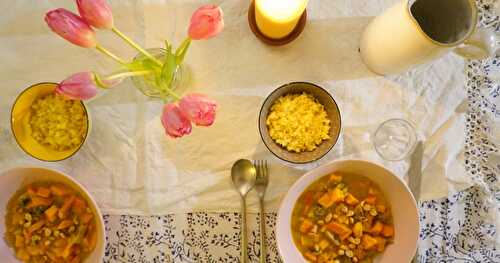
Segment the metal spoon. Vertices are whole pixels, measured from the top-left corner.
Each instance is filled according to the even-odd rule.
[[[235,187],[238,191],[240,193],[242,205],[241,237],[242,251],[241,258],[241,262],[243,263],[247,262],[247,237],[246,214],[246,196],[248,192],[252,189],[255,184],[256,178],[256,170],[254,166],[251,161],[244,159],[240,159],[233,164],[231,172],[232,181]]]

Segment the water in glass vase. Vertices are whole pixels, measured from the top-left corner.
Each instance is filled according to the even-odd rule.
[[[172,78],[168,84],[161,80],[160,79],[161,70],[150,74],[132,77],[132,81],[137,89],[146,96],[150,98],[162,100],[166,102],[174,100],[171,94],[166,88],[170,89],[172,91],[179,91],[183,83],[185,73],[184,66],[180,65],[177,65],[174,71]],[[165,59],[166,50],[162,48],[156,48],[152,49],[147,50],[150,54],[163,63]],[[142,60],[146,60],[146,57],[140,53],[134,58],[134,62]],[[154,63],[149,61],[143,63]]]

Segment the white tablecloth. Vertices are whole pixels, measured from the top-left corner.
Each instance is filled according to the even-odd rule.
[[[450,54],[435,62],[399,76],[379,77],[369,72],[361,62],[358,52],[359,36],[372,17],[396,1],[350,0],[323,1],[311,0],[308,9],[308,25],[298,40],[284,47],[269,47],[258,41],[249,29],[247,21],[248,1],[214,1],[224,9],[226,27],[222,34],[211,40],[194,42],[186,60],[190,72],[185,90],[206,93],[220,103],[216,124],[209,128],[195,128],[192,135],[176,140],[165,137],[159,118],[162,106],[160,102],[147,100],[128,81],[88,103],[92,117],[92,132],[82,150],[69,160],[51,164],[36,161],[21,151],[12,138],[9,128],[9,109],[17,94],[32,83],[47,81],[57,82],[75,72],[92,69],[106,74],[113,70],[113,62],[95,52],[71,45],[51,32],[43,21],[44,12],[61,5],[75,11],[74,3],[66,1],[37,1],[36,5],[28,1],[3,2],[0,6],[5,12],[0,19],[1,97],[0,167],[5,168],[22,165],[37,165],[53,167],[69,173],[85,185],[97,200],[104,212],[114,214],[158,214],[193,211],[238,211],[237,195],[231,184],[229,174],[232,163],[239,158],[272,160],[271,180],[267,203],[270,212],[276,210],[282,197],[290,186],[305,170],[334,159],[357,158],[372,160],[387,166],[404,178],[407,167],[407,162],[384,162],[374,153],[369,136],[379,124],[389,118],[405,118],[414,124],[420,137],[425,140],[424,176],[422,198],[427,199],[441,197],[474,184],[463,169],[464,138],[466,101],[462,59]],[[338,102],[342,113],[342,134],[334,150],[318,163],[305,166],[291,166],[280,162],[270,154],[261,142],[257,127],[257,116],[263,99],[275,88],[290,81],[310,81],[325,87]],[[147,47],[160,47],[165,37],[178,44],[185,35],[190,15],[203,1],[128,1],[112,1],[116,25]],[[98,38],[102,44],[124,57],[130,58],[136,53],[110,33],[99,31]],[[256,211],[256,198],[250,195],[250,211]]]
[[[44,12],[61,5],[75,11],[73,1],[1,1],[0,33],[0,168],[5,169],[22,165],[47,166],[67,172],[88,188],[104,212],[108,237],[105,262],[208,262],[212,260],[235,262],[239,252],[239,216],[230,212],[239,210],[237,195],[231,187],[228,170],[237,158],[268,159],[272,161],[272,176],[266,204],[268,212],[276,211],[283,194],[305,170],[335,159],[356,158],[368,159],[386,165],[404,179],[407,162],[384,163],[374,152],[370,142],[370,135],[379,123],[389,118],[400,117],[412,122],[425,143],[423,199],[442,198],[421,202],[420,262],[500,262],[498,247],[500,229],[498,203],[500,160],[498,146],[500,139],[500,87],[493,73],[500,68],[500,58],[465,63],[459,58],[451,55],[398,76],[378,77],[370,73],[361,62],[357,51],[360,34],[372,16],[376,15],[398,0],[311,0],[308,8],[309,22],[301,37],[285,47],[269,47],[256,40],[247,26],[248,0],[210,1],[221,5],[225,13],[226,29],[216,39],[193,43],[186,62],[191,72],[186,89],[206,93],[220,102],[217,123],[212,128],[196,128],[190,136],[176,140],[165,137],[159,119],[161,104],[144,98],[128,81],[88,103],[92,116],[93,131],[84,147],[71,159],[56,163],[43,163],[29,157],[16,145],[9,128],[10,108],[17,94],[31,84],[44,81],[57,82],[75,72],[89,70],[107,73],[112,71],[113,62],[90,50],[75,47],[51,33],[43,21]],[[340,105],[344,125],[339,142],[331,153],[318,163],[305,166],[290,166],[275,159],[260,142],[257,127],[258,111],[265,96],[278,86],[291,81],[310,81],[321,85],[331,92]],[[165,37],[177,44],[183,39],[191,12],[204,1],[171,0],[167,1],[111,0],[117,26],[146,47],[159,47]],[[136,53],[108,32],[99,32],[98,37],[102,44],[124,57],[131,58]],[[493,0],[479,0],[481,26],[499,29],[500,19],[489,12]],[[280,262],[272,231],[276,214],[267,214],[269,255],[270,262]],[[258,256],[257,223],[255,214],[250,214],[250,257],[255,261]],[[250,195],[250,209],[255,212],[256,198]]]

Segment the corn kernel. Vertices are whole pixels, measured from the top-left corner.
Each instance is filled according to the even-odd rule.
[[[73,149],[79,146],[83,140],[87,129],[87,118],[83,106],[79,101],[67,100],[60,96],[53,94],[39,98],[35,101],[31,107],[31,115],[30,124],[32,132],[31,135],[38,143],[57,151],[63,151]]]
[[[272,106],[266,121],[270,137],[277,143],[292,152],[297,152],[312,151],[325,140],[329,139],[330,121],[323,105],[318,102],[312,95],[305,93],[301,94],[291,94],[280,97]]]

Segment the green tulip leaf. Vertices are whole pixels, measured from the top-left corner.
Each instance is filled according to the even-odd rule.
[[[162,68],[155,62],[152,60],[146,57],[142,57],[138,59],[136,59],[132,62],[127,64],[126,69],[130,71],[152,71],[157,73],[158,74],[160,73]]]
[[[148,70],[159,71],[160,69],[160,67],[152,60],[148,58],[142,61],[143,69]]]
[[[165,61],[163,67],[161,71],[161,75],[160,80],[168,87],[170,84],[173,78],[175,70],[177,66],[176,62],[176,58],[174,54],[173,54],[171,50],[171,46],[167,43],[167,47],[165,57],[166,55]]]
[[[187,37],[177,49],[175,53],[176,61],[177,65],[181,65],[183,61],[189,47],[191,43],[191,38],[189,37]]]

